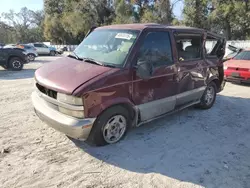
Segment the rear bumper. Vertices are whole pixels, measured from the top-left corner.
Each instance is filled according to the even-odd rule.
[[[229,82],[243,83],[249,83],[250,85],[250,79],[245,79],[230,77],[226,77],[225,80]]]
[[[250,83],[250,72],[248,71],[243,71],[229,70],[225,70],[224,73],[224,79],[227,81],[231,82],[246,83]],[[237,77],[233,76],[232,77],[232,73],[236,73],[238,74]]]
[[[82,140],[86,140],[88,137],[92,128],[95,118],[78,119],[73,117],[71,117],[61,113],[58,111],[52,108],[50,104],[42,98],[40,97],[36,91],[34,91],[31,96],[33,105],[36,113],[39,118],[47,124],[53,128],[73,138]]]

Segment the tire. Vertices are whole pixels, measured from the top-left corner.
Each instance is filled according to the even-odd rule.
[[[204,109],[209,109],[213,106],[216,99],[217,89],[217,87],[215,83],[214,82],[210,82],[207,86],[206,90],[205,90],[203,95],[201,99],[201,101],[198,105],[199,108]]]
[[[50,54],[50,56],[55,56],[56,54],[56,52],[55,51],[51,51]]]
[[[115,106],[108,109],[101,114],[96,120],[88,138],[87,141],[89,144],[97,146],[103,146],[109,144],[113,144],[120,141],[125,135],[132,122],[128,110],[121,106]],[[124,124],[125,121],[125,126]],[[116,136],[113,135],[118,135]]]
[[[33,54],[28,54],[28,57],[29,61],[34,61],[35,59],[35,55]]]
[[[21,59],[17,57],[14,57],[10,59],[9,62],[9,68],[14,71],[19,71],[23,69],[23,63]]]

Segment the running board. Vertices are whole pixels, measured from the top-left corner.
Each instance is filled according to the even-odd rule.
[[[142,125],[153,121],[157,119],[162,118],[169,115],[176,113],[187,108],[200,103],[200,100],[198,100],[183,106],[177,109],[167,113],[161,115],[145,121],[141,122],[136,125],[136,127],[140,127]],[[136,119],[138,119],[137,117]]]

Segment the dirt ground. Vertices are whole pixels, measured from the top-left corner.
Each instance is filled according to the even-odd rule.
[[[34,63],[26,65],[24,70],[19,72],[13,72],[0,69],[0,187],[5,188],[23,187],[32,188],[58,187],[115,188],[119,187],[130,188],[156,188],[171,187],[192,188],[197,187],[220,188],[250,188],[250,86],[236,85],[228,83],[223,92],[218,95],[216,103],[212,109],[205,111],[189,108],[177,114],[158,120],[129,132],[124,140],[114,145],[96,148],[91,147],[81,142],[73,140],[54,130],[39,120],[33,111],[30,96],[33,89],[33,76],[35,69],[44,63],[48,63],[57,57],[41,57]]]

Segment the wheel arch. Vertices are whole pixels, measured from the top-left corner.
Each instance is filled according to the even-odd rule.
[[[134,108],[131,104],[131,103],[123,101],[119,101],[121,102],[117,102],[106,106],[106,108],[102,109],[98,115],[98,116],[100,115],[107,110],[114,107],[119,106],[120,106],[126,109],[128,112],[131,118],[134,119],[135,117],[136,112]]]
[[[129,99],[125,98],[117,98],[115,99],[109,100],[102,103],[101,104],[94,107],[87,107],[85,115],[89,117],[97,117],[97,118],[102,114],[109,109],[114,107],[117,106],[121,106],[127,110],[132,120],[133,121],[136,117],[136,110],[134,105]]]
[[[216,86],[216,92],[218,92],[220,88],[221,83],[220,82],[219,78],[215,76],[214,76],[210,78],[209,79],[207,83],[207,85],[212,82],[214,82]]]

